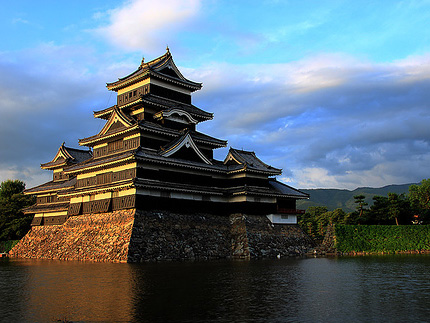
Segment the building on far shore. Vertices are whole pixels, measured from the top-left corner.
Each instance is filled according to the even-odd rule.
[[[239,212],[266,215],[274,223],[297,223],[296,215],[304,211],[296,210],[296,200],[309,198],[307,194],[277,181],[274,176],[281,174],[281,170],[264,163],[252,152],[231,148],[223,161],[213,159],[213,149],[227,146],[227,141],[215,138],[197,131],[196,126],[201,122],[211,120],[214,115],[192,105],[191,92],[201,89],[202,85],[185,78],[175,64],[168,48],[165,54],[149,62],[142,62],[136,71],[107,85],[108,90],[117,92],[117,104],[106,109],[94,112],[94,117],[107,121],[99,134],[79,140],[79,145],[89,147],[84,150],[67,147],[62,144],[52,161],[41,164],[41,169],[53,170],[53,180],[24,192],[37,195],[37,204],[24,210],[28,214],[34,214],[32,225],[64,224],[68,217],[130,208],[149,209],[169,209],[185,211],[208,211],[227,214]]]

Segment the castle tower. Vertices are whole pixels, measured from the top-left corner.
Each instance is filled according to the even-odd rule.
[[[308,199],[308,195],[277,181],[274,177],[281,174],[281,170],[264,163],[252,152],[230,148],[224,161],[213,159],[213,150],[227,145],[227,141],[212,137],[197,130],[199,123],[211,120],[214,115],[192,105],[192,93],[203,86],[185,78],[174,63],[171,53],[168,49],[165,54],[149,62],[142,61],[136,71],[107,85],[107,89],[117,93],[117,103],[106,109],[94,112],[94,117],[105,120],[105,124],[101,131],[93,136],[79,140],[79,145],[89,147],[81,150],[61,146],[52,161],[41,165],[43,169],[53,170],[54,175],[52,181],[28,190],[24,193],[37,195],[37,204],[24,211],[29,214],[34,214],[33,226],[64,223],[69,217],[128,209],[152,210],[165,209],[187,212],[201,211],[228,215],[234,213],[249,213],[268,217],[272,223],[296,223],[296,215],[302,211],[296,210],[296,199]]]

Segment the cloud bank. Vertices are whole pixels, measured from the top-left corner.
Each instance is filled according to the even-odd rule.
[[[271,160],[272,164],[283,167],[285,181],[291,181],[299,187],[331,187],[354,188],[358,186],[381,186],[390,183],[401,183],[417,181],[428,177],[430,129],[430,111],[428,104],[430,97],[430,56],[412,57],[389,64],[365,62],[337,54],[325,54],[286,64],[239,66],[219,65],[192,73],[192,78],[204,82],[204,88],[197,96],[198,102],[215,112],[215,120],[204,126],[208,131],[229,139],[230,145],[246,149],[251,149]]]
[[[34,48],[0,53],[0,179],[17,178],[27,181],[27,186],[34,186],[50,179],[51,174],[38,168],[39,164],[51,160],[62,141],[73,147],[78,147],[78,139],[96,134],[105,122],[92,119],[92,111],[102,109],[114,104],[116,94],[107,92],[105,84],[130,73],[139,65],[142,53],[150,60],[164,53],[165,45],[169,45],[179,68],[188,79],[203,83],[203,89],[193,95],[194,104],[215,114],[214,120],[199,125],[199,130],[229,141],[230,146],[255,151],[265,162],[284,170],[281,180],[300,188],[332,187],[353,189],[359,186],[379,186],[415,182],[429,177],[430,153],[430,108],[430,56],[424,53],[389,62],[379,62],[341,51],[315,50],[300,59],[283,59],[284,51],[267,47],[267,40],[282,47],[298,41],[288,29],[267,28],[259,34],[258,28],[263,27],[262,22],[249,14],[244,17],[257,24],[254,30],[235,30],[235,9],[210,2],[168,0],[156,4],[146,0],[126,1],[115,9],[97,12],[92,18],[96,25],[81,31],[83,35],[97,36],[94,41],[106,41],[114,46],[107,51],[104,43],[82,46],[74,44],[62,45],[46,42]],[[327,10],[323,20],[317,22],[318,28],[326,27],[332,19],[332,10]],[[305,24],[290,22],[289,28],[301,28],[303,33],[317,26]],[[221,7],[223,11],[218,12],[219,24],[211,14]],[[221,160],[227,152],[221,149],[215,156]],[[243,59],[252,55],[259,56],[249,60]]]

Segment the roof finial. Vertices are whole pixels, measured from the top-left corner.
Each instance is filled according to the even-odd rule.
[[[140,66],[143,67],[144,63],[144,56],[142,56],[142,58]]]
[[[169,46],[167,44],[166,49],[166,50],[169,54],[170,53]]]
[[[64,140],[61,146],[64,147],[65,146],[65,142]]]

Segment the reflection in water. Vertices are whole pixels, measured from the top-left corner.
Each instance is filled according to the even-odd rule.
[[[279,322],[394,321],[426,321],[430,314],[430,282],[427,278],[430,256],[422,255],[396,256],[293,259],[258,261],[237,261],[130,264],[21,260],[0,260],[0,321],[11,322],[46,322],[59,320],[80,321],[137,322],[194,321]]]
[[[194,263],[178,263],[150,265],[143,271],[141,265],[133,265],[135,280],[135,298],[134,319],[152,321],[183,321],[188,320],[195,321],[224,319],[222,320],[233,321],[239,318],[241,321],[254,320],[258,318],[270,320],[279,316],[278,309],[298,300],[297,289],[294,287],[297,273],[294,268],[295,261],[285,262],[216,262]],[[290,307],[289,312],[294,311],[294,308]],[[274,272],[274,267],[279,267]]]
[[[61,320],[86,321],[131,321],[130,310],[132,306],[132,287],[130,279],[130,267],[117,264],[82,262],[65,262],[59,261],[11,260],[7,266],[10,276],[12,272],[19,277],[15,283],[8,285],[7,291],[13,293],[9,296],[3,289],[1,299],[8,298],[7,317],[11,318],[10,322],[19,321],[30,322],[34,321],[43,322]],[[3,275],[4,266],[0,266],[0,275]],[[15,294],[16,289],[21,296]],[[19,304],[19,310],[15,306]]]

